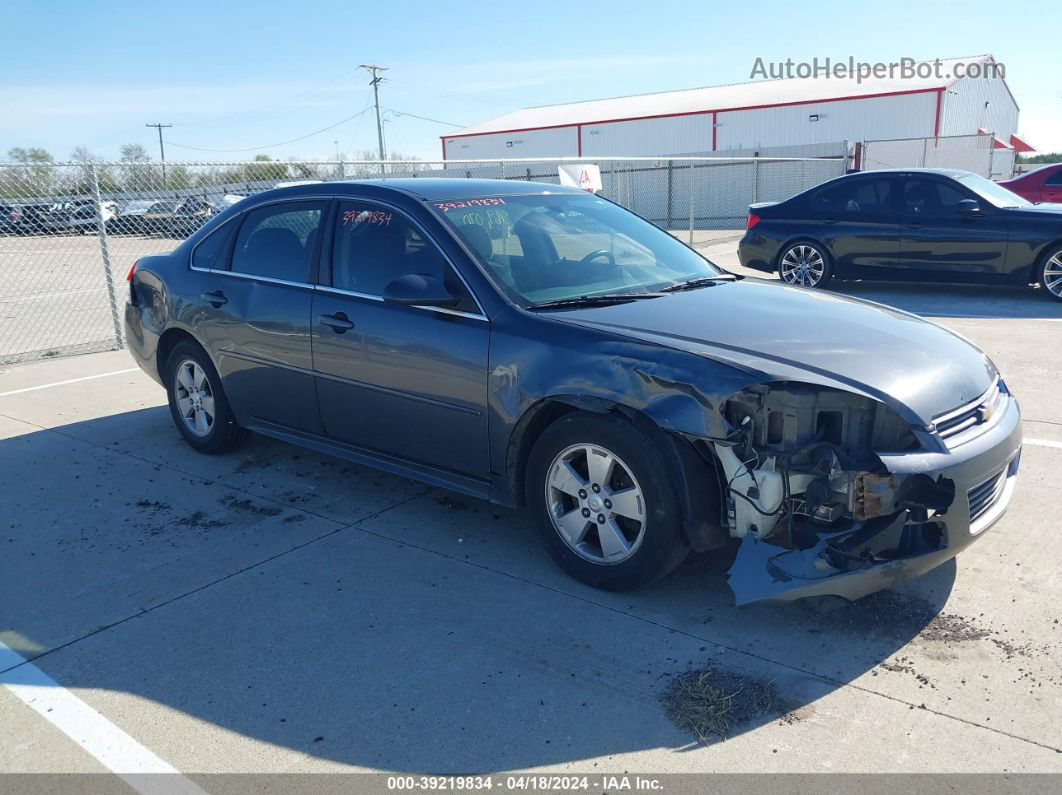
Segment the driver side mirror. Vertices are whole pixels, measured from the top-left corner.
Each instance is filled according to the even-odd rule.
[[[966,215],[976,215],[982,212],[979,203],[974,199],[961,199],[956,205],[956,209],[959,214]]]
[[[443,307],[453,307],[459,303],[459,298],[451,293],[439,279],[433,276],[422,274],[407,274],[392,281],[385,288],[383,294],[384,301],[398,304]]]

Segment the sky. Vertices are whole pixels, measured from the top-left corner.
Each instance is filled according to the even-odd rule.
[[[359,64],[386,65],[380,96],[388,151],[427,159],[440,157],[439,135],[521,107],[746,81],[758,56],[768,61],[854,58],[868,62],[991,54],[1007,68],[1007,81],[1021,108],[1019,130],[1040,151],[1062,151],[1062,55],[1057,46],[1062,7],[1058,2],[951,2],[885,3],[701,2],[577,0],[408,2],[401,0],[344,3],[301,0],[139,1],[6,3],[0,37],[0,159],[12,147],[41,146],[63,161],[78,146],[106,159],[116,159],[123,143],[140,143],[157,159],[158,133],[146,123],[171,123],[165,132],[167,160],[246,160],[257,154],[304,159],[346,157],[377,148],[369,75]]]

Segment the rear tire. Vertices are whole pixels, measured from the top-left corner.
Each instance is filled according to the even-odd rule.
[[[1056,248],[1049,252],[1040,268],[1038,281],[1045,290],[1048,296],[1056,300],[1062,300],[1062,248]]]
[[[524,486],[527,506],[544,547],[560,568],[577,580],[599,589],[621,591],[635,589],[661,578],[677,567],[688,555],[678,496],[670,480],[666,460],[651,439],[627,420],[615,415],[601,415],[578,412],[566,416],[549,426],[536,441],[529,457]]]
[[[829,253],[820,244],[805,240],[788,243],[779,253],[776,270],[781,281],[789,285],[815,288],[825,288],[833,278],[833,266]]]
[[[250,432],[238,425],[225,396],[219,375],[203,349],[195,343],[185,340],[177,344],[167,358],[164,372],[171,415],[178,430],[187,443],[198,451],[208,454],[221,454],[237,448],[247,440]]]

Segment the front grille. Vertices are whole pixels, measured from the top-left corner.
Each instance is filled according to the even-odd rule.
[[[938,418],[934,422],[936,430],[940,437],[946,441],[955,437],[976,426],[988,423],[999,409],[998,405],[1003,394],[997,380],[987,392],[977,399],[961,407]]]
[[[1004,469],[981,484],[975,487],[968,492],[971,523],[975,522],[995,505],[1003,494],[1006,484],[1008,471]]]

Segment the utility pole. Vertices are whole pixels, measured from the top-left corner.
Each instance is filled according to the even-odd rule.
[[[149,123],[144,126],[157,128],[158,132],[160,151],[160,156],[162,171],[162,180],[163,188],[165,189],[167,183],[166,176],[165,155],[164,150],[163,133],[162,132],[163,128],[170,128],[174,125],[167,123],[168,124],[156,123]]]
[[[381,162],[381,174],[384,174],[384,166],[385,154],[382,123],[380,109],[378,87],[383,78],[378,76],[378,72],[386,71],[387,67],[375,65],[363,64],[358,67],[365,69],[372,74],[372,79],[369,83],[373,86],[378,136],[379,158]]]

